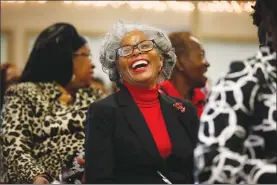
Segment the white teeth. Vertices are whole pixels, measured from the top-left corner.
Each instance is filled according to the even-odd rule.
[[[132,67],[133,69],[137,67],[138,65],[143,64],[147,65],[149,63],[145,60],[138,60],[140,61],[135,61],[137,62],[133,63]]]

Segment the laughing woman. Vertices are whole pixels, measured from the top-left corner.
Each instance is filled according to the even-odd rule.
[[[198,122],[196,111],[190,103],[183,100],[166,96],[158,93],[160,80],[168,79],[176,62],[176,57],[170,42],[166,34],[162,31],[148,26],[117,23],[113,31],[107,34],[103,42],[100,53],[100,60],[104,69],[109,76],[111,81],[116,82],[120,90],[104,99],[94,103],[90,107],[87,119],[85,150],[86,155],[85,174],[87,183],[193,183],[193,151],[197,138]]]

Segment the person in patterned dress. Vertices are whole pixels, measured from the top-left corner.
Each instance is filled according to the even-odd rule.
[[[36,40],[31,52],[25,68],[18,84],[12,86],[7,90],[1,118],[3,125],[1,129],[1,145],[3,145],[4,166],[7,173],[5,177],[5,183],[24,183],[47,184],[51,183],[55,180],[59,181],[63,169],[70,168],[76,155],[84,150],[84,125],[87,110],[90,104],[104,96],[100,90],[91,87],[93,70],[92,69],[91,53],[84,38],[79,35],[75,27],[66,23],[56,23],[43,30]]]
[[[212,89],[203,113],[199,130],[199,142],[195,151],[195,158],[198,182],[211,184],[218,183],[222,183],[239,184],[237,183],[252,184],[262,183],[264,184],[277,183],[276,163],[277,147],[276,118],[276,36],[277,10],[276,1],[266,0],[258,0],[254,8],[254,22],[259,28],[259,39],[262,45],[254,56],[242,61],[238,61],[231,63],[229,72],[225,76],[221,77],[217,83]]]

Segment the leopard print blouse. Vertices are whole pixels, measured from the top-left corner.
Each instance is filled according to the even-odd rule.
[[[71,106],[67,106],[61,103],[57,100],[61,93],[56,83],[30,83],[28,82],[15,85],[8,89],[5,99],[5,103],[2,111],[1,120],[2,124],[1,137],[1,141],[3,146],[4,166],[6,172],[6,182],[15,183],[32,183],[35,176],[42,174],[48,174],[55,179],[59,179],[59,175],[65,164],[70,163],[78,152],[83,151],[84,139],[84,126],[87,110],[89,105],[96,100],[103,98],[104,94],[99,89],[86,88],[80,89],[75,93],[74,102]]]

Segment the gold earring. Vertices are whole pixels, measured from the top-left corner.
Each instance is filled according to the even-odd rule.
[[[73,74],[71,80],[72,83],[74,81],[76,77],[75,74]]]

